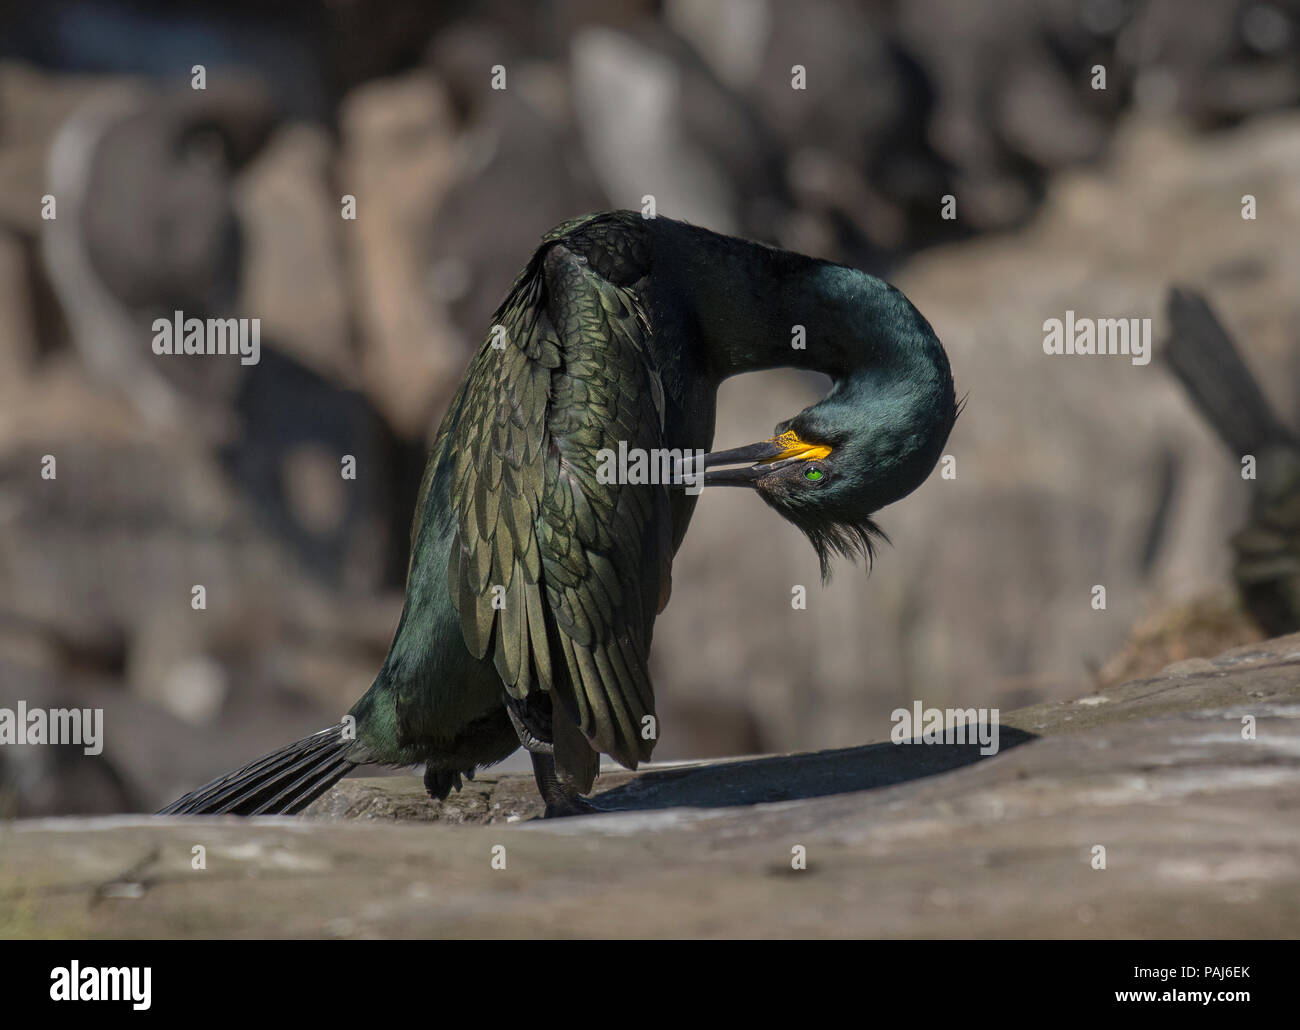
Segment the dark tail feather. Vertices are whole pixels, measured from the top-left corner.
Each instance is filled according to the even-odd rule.
[[[179,799],[160,811],[159,815],[222,814],[251,815],[298,813],[357,765],[345,757],[356,741],[343,738],[341,726],[320,731],[215,780]]]
[[[1287,440],[1290,433],[1275,417],[1256,380],[1244,362],[1232,340],[1204,299],[1194,292],[1172,289],[1167,302],[1172,336],[1166,346],[1165,357],[1200,412],[1235,455],[1256,454],[1267,445]]]

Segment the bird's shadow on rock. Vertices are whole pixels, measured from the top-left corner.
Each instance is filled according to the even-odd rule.
[[[727,807],[797,800],[884,787],[956,769],[992,756],[982,755],[980,743],[926,743],[911,741],[903,744],[880,743],[844,749],[647,771],[633,780],[592,798],[602,811],[636,811],[683,807]],[[999,753],[1036,738],[1034,734],[1008,727],[1000,727]]]

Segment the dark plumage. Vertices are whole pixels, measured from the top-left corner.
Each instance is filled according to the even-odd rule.
[[[822,401],[777,427],[775,439],[705,457],[702,469],[680,464],[682,473],[703,472],[705,484],[747,485],[807,534],[827,570],[831,554],[870,556],[874,511],[916,489],[938,458],[958,412],[947,357],[928,324],[899,291],[864,273],[667,220],[616,211],[577,218],[549,232],[513,285],[442,424],[427,466],[413,524],[405,607],[388,656],[370,690],[351,708],[356,736],[323,747],[315,736],[250,766],[172,804],[168,813],[298,811],[356,763],[425,764],[429,793],[443,798],[463,775],[501,760],[522,744],[530,750],[549,815],[583,812],[601,751],[632,768],[649,757],[655,743],[654,698],[647,667],[655,618],[669,598],[672,557],[684,537],[697,497],[675,486],[601,482],[597,469],[604,449],[695,450],[712,444],[717,386],[730,375],[785,365],[829,373],[835,385]],[[804,347],[791,346],[796,324],[805,329]]]

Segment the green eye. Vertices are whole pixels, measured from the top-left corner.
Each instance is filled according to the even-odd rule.
[[[805,478],[810,481],[818,481],[823,478],[823,474],[821,470],[815,467],[813,467],[806,470],[805,474]]]

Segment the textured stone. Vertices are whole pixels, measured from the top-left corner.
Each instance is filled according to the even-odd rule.
[[[698,764],[601,777],[598,803],[620,810],[578,819],[540,822],[526,776],[484,776],[441,806],[427,802],[413,777],[344,781],[303,819],[172,819],[129,817],[19,821],[0,828],[0,933],[6,936],[359,937],[779,937],[816,936],[949,937],[1294,937],[1300,930],[1300,827],[1293,804],[1300,782],[1300,634],[1231,651],[1192,669],[1182,668],[1070,702],[1038,706],[1005,716],[1004,734],[1026,742],[981,761],[959,746],[872,745],[847,751]],[[1255,717],[1255,739],[1243,739],[1244,716]],[[792,868],[797,848],[806,849],[807,869]],[[192,868],[197,845],[203,846],[206,869]],[[1105,868],[1095,868],[1096,848],[1105,848]]]

